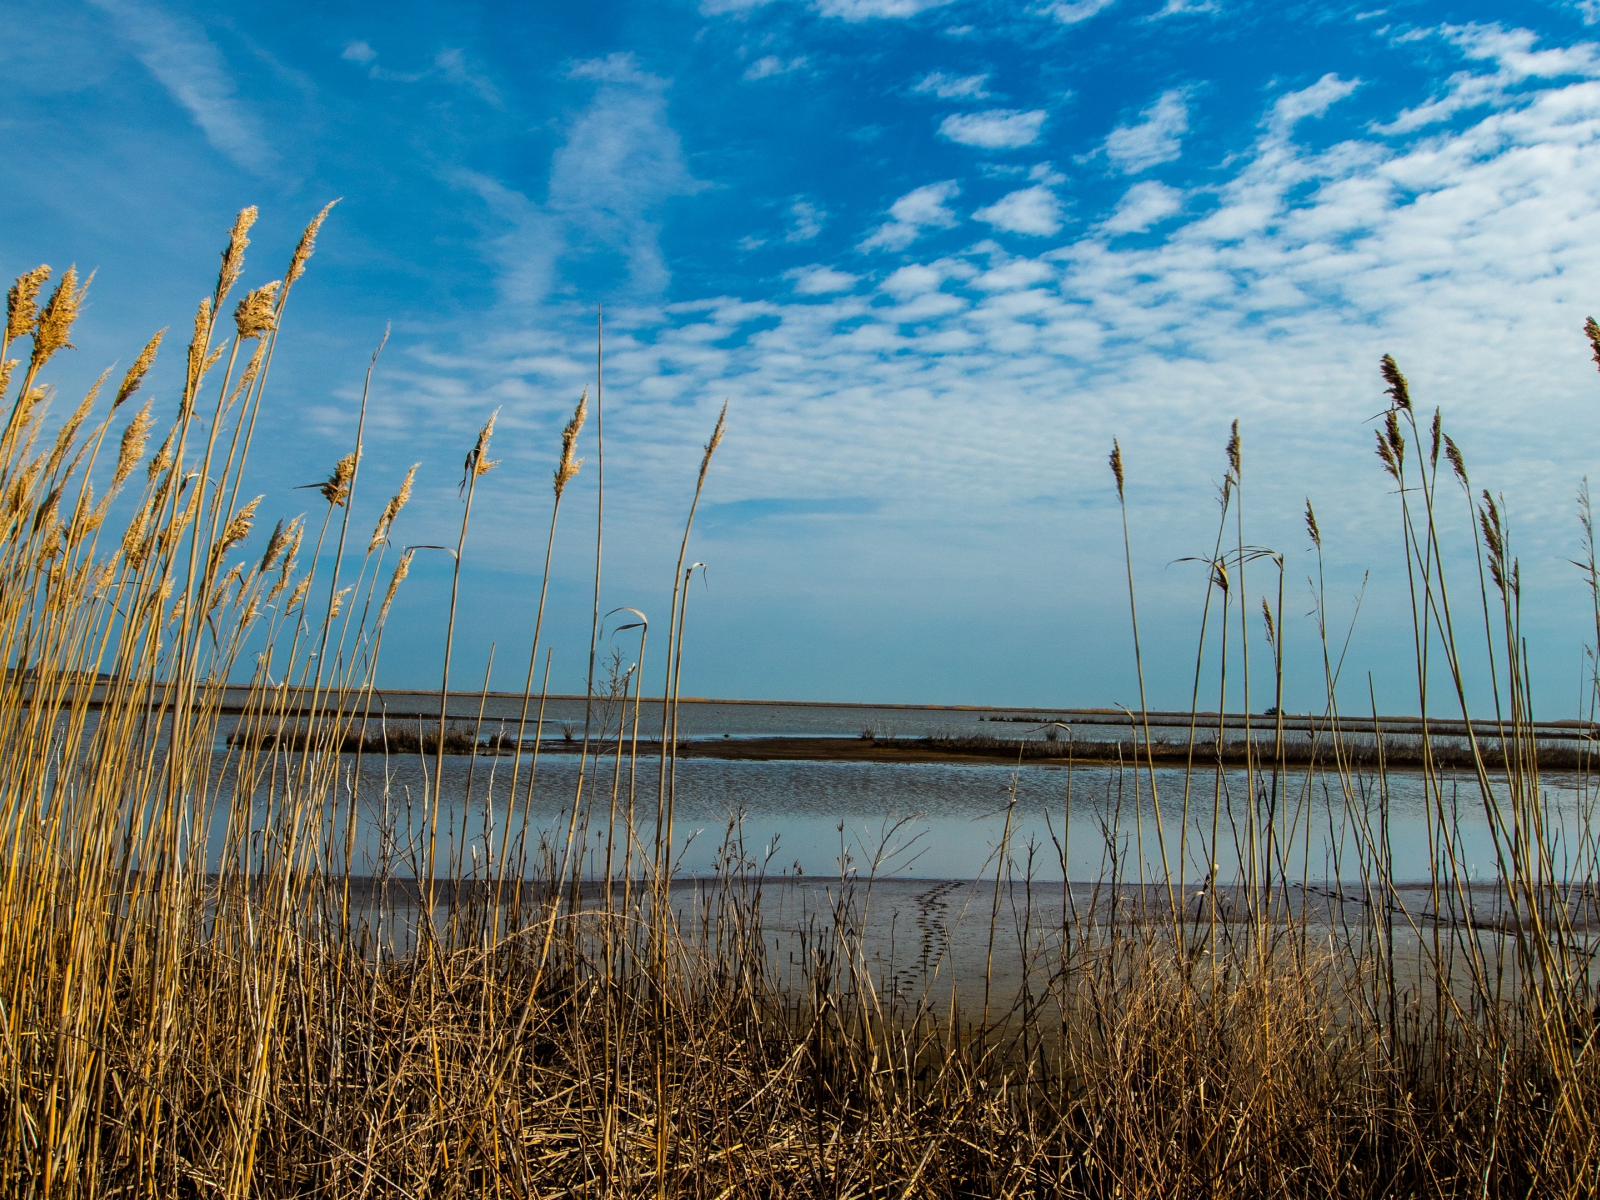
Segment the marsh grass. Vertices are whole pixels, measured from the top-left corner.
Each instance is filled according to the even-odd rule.
[[[922,984],[886,986],[862,952],[881,856],[849,860],[787,962],[778,962],[763,921],[776,882],[730,823],[712,877],[680,900],[673,820],[692,517],[725,425],[719,417],[693,486],[666,625],[663,738],[640,745],[640,692],[648,619],[635,609],[605,615],[613,634],[638,630],[635,664],[617,660],[584,729],[575,795],[554,831],[530,823],[550,672],[538,657],[556,519],[586,413],[581,400],[557,455],[542,587],[509,773],[478,767],[485,731],[438,728],[402,746],[388,737],[372,690],[386,619],[418,546],[388,560],[413,476],[407,473],[369,538],[349,527],[362,473],[361,430],[316,489],[323,509],[255,536],[261,498],[240,500],[247,459],[290,297],[327,210],[311,223],[281,282],[256,287],[223,316],[242,278],[253,209],[231,229],[218,282],[196,311],[171,424],[159,431],[150,403],[127,417],[159,335],[104,401],[109,374],[53,425],[46,371],[68,342],[85,287],[70,270],[41,304],[48,268],[24,275],[8,295],[0,470],[0,1134],[0,1190],[15,1196],[807,1196],[1581,1196],[1595,1190],[1597,1073],[1590,957],[1595,845],[1587,820],[1575,841],[1549,819],[1520,632],[1520,577],[1501,501],[1477,492],[1437,417],[1424,437],[1399,368],[1384,360],[1392,404],[1377,438],[1413,594],[1420,702],[1469,718],[1461,645],[1476,636],[1492,661],[1492,736],[1470,724],[1450,769],[1468,774],[1498,849],[1496,903],[1480,920],[1444,786],[1445,749],[1424,726],[1412,750],[1431,796],[1429,920],[1405,903],[1391,864],[1384,784],[1397,744],[1345,735],[1335,699],[1343,652],[1318,600],[1328,705],[1301,767],[1280,715],[1246,722],[1242,811],[1197,812],[1191,781],[1223,767],[1206,749],[1231,735],[1199,710],[1202,679],[1218,680],[1217,712],[1249,710],[1247,648],[1270,661],[1281,707],[1283,558],[1245,541],[1242,446],[1235,427],[1205,584],[1183,789],[1172,794],[1148,713],[1130,714],[1124,766],[1131,807],[1182,814],[1158,879],[1129,866],[1110,820],[1106,874],[1086,903],[1062,887],[1056,927],[1038,927],[1030,845],[996,847],[981,1006],[952,989],[930,924]],[[1337,922],[1308,916],[1313,793],[1346,803],[1361,832]],[[421,755],[423,839],[398,836],[397,796],[362,772],[362,758]],[[489,468],[490,417],[466,459],[443,691],[473,499]],[[1447,517],[1472,524],[1479,555],[1459,584],[1437,533]],[[235,735],[217,750],[223,680],[250,684]],[[444,797],[443,755],[464,748],[471,762],[465,797]],[[375,864],[357,861],[363,825],[384,836]],[[1206,865],[1225,857],[1242,865],[1231,887]],[[1132,484],[1119,448],[1112,462],[1119,499]],[[605,832],[604,870],[578,851]]]

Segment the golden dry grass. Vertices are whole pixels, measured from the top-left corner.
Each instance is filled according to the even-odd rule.
[[[1586,838],[1567,877],[1556,871],[1520,654],[1518,572],[1495,501],[1475,502],[1458,449],[1443,442],[1487,558],[1474,586],[1495,668],[1500,737],[1468,753],[1511,906],[1492,930],[1435,921],[1397,952],[1394,882],[1381,821],[1361,845],[1367,915],[1335,929],[1315,928],[1284,902],[1294,849],[1282,836],[1290,799],[1280,735],[1249,743],[1236,908],[1223,914],[1214,880],[1183,880],[1192,845],[1161,846],[1174,866],[1137,922],[1074,911],[1044,954],[1022,950],[1021,991],[967,1015],[882,989],[865,966],[852,893],[807,937],[802,977],[780,976],[762,931],[763,878],[731,832],[719,874],[686,909],[671,890],[674,725],[651,806],[639,747],[637,672],[611,689],[612,788],[575,794],[562,834],[528,841],[532,763],[515,756],[508,809],[481,862],[439,855],[443,758],[423,799],[426,842],[395,847],[378,880],[352,879],[358,825],[377,804],[340,749],[371,734],[371,689],[386,620],[412,550],[384,575],[390,534],[413,484],[408,472],[353,565],[342,551],[362,476],[360,435],[318,488],[325,511],[279,524],[258,553],[246,553],[261,499],[240,499],[241,481],[292,287],[304,272],[326,209],[308,227],[283,277],[243,296],[231,333],[219,317],[243,275],[252,209],[231,230],[217,286],[197,310],[175,417],[147,458],[156,423],[148,405],[115,429],[160,345],[152,339],[106,405],[94,390],[52,433],[42,372],[66,348],[84,288],[69,270],[41,307],[46,268],[17,280],[0,351],[10,409],[0,445],[0,973],[0,1192],[21,1196],[484,1196],[907,1197],[1584,1196],[1596,1190],[1597,1085],[1588,942],[1562,878],[1592,879],[1595,845]],[[1422,445],[1404,376],[1384,360],[1394,406],[1378,439],[1384,468],[1406,483],[1397,518],[1416,590],[1419,639],[1444,661],[1463,717],[1466,693],[1438,544],[1438,422],[1430,456],[1405,451]],[[1246,565],[1283,566],[1244,542],[1242,449],[1235,427],[1205,605],[1227,665],[1249,647],[1242,597]],[[626,836],[600,879],[583,881],[573,833],[607,821]],[[686,616],[686,525],[668,631],[667,722],[673,722]],[[1350,790],[1359,780],[1336,726],[1331,652],[1323,779]],[[220,680],[250,678],[247,710],[219,771]],[[1433,911],[1466,886],[1440,802]],[[471,490],[487,470],[492,417],[468,457],[456,570],[468,542]],[[517,744],[544,724],[534,685],[545,602],[542,590]],[[1158,795],[1148,733],[1127,769],[1195,828],[1189,795]],[[550,539],[586,410],[581,400],[559,448]],[[719,417],[692,490],[696,503],[725,426]],[[1442,788],[1425,738],[1419,752],[1429,788]],[[1128,484],[1118,449],[1112,454],[1119,500]]]

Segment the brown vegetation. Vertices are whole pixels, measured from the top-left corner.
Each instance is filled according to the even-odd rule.
[[[1392,406],[1378,435],[1382,466],[1401,484],[1396,520],[1417,594],[1418,635],[1453,681],[1449,704],[1467,708],[1435,529],[1458,482],[1483,555],[1477,589],[1502,712],[1496,746],[1470,740],[1463,759],[1494,835],[1509,920],[1479,930],[1471,917],[1406,930],[1382,819],[1361,825],[1362,919],[1320,928],[1285,905],[1298,853],[1295,783],[1264,749],[1246,748],[1240,809],[1190,814],[1188,792],[1157,787],[1164,748],[1141,726],[1125,760],[1128,784],[1183,815],[1184,844],[1159,848],[1171,871],[1151,885],[1166,918],[1126,922],[1075,908],[1047,941],[1001,923],[1006,845],[995,872],[988,961],[1016,957],[1022,985],[961,1011],[932,990],[907,996],[871,976],[859,952],[865,875],[805,937],[798,979],[773,962],[762,924],[763,876],[731,829],[718,874],[690,910],[672,908],[676,722],[688,590],[686,525],[667,626],[666,747],[655,772],[639,745],[639,671],[621,672],[580,746],[580,783],[560,828],[530,837],[527,801],[543,738],[537,618],[507,802],[485,804],[481,775],[456,802],[483,831],[451,842],[452,798],[441,797],[447,722],[416,746],[436,759],[417,839],[387,845],[375,884],[352,884],[358,825],[390,810],[339,758],[351,735],[370,754],[373,670],[410,549],[382,580],[410,474],[361,550],[344,555],[352,505],[366,484],[359,438],[331,469],[317,518],[284,522],[246,555],[260,499],[241,499],[242,473],[288,300],[325,213],[308,228],[283,279],[248,292],[226,323],[254,211],[232,229],[216,289],[198,306],[173,424],[157,435],[152,405],[122,417],[161,339],[152,339],[106,405],[98,386],[50,433],[42,373],[64,348],[84,291],[70,271],[41,308],[44,267],[12,288],[0,358],[9,407],[0,448],[0,804],[0,1192],[22,1196],[690,1196],[703,1197],[1584,1196],[1596,1185],[1600,1094],[1587,943],[1557,882],[1595,878],[1591,826],[1557,854],[1522,677],[1518,573],[1496,501],[1474,499],[1459,452],[1434,421],[1431,441],[1419,431],[1404,377],[1385,359]],[[1243,454],[1234,431],[1204,602],[1224,681],[1251,647],[1273,660],[1281,698],[1281,560],[1246,543],[1239,507]],[[1431,904],[1438,913],[1466,888],[1434,752],[1418,760],[1437,803]],[[254,654],[252,697],[219,773],[215,681],[234,677]],[[1358,752],[1332,735],[1316,744],[1305,779],[1353,800]],[[1225,843],[1243,865],[1237,910],[1220,913],[1216,878],[1183,879],[1191,856],[1217,862]],[[472,492],[486,477],[492,419],[468,455],[456,565],[467,550]],[[1261,634],[1243,601],[1247,570],[1278,589]],[[603,872],[581,893],[579,844],[608,829]],[[556,505],[575,471],[581,402],[553,478]],[[597,747],[623,767],[592,791]],[[700,465],[696,501],[724,426],[719,420]],[[111,676],[93,712],[81,680]],[[1120,450],[1112,458],[1119,499],[1129,483]]]

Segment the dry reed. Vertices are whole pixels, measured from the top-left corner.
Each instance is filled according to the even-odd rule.
[[[115,435],[112,422],[158,353],[153,338],[100,416],[93,394],[51,435],[39,371],[66,348],[85,287],[70,269],[41,309],[48,267],[24,274],[10,291],[1,349],[11,404],[0,444],[0,1191],[17,1196],[1041,1196],[1581,1196],[1595,1191],[1597,1070],[1586,917],[1594,899],[1595,840],[1561,843],[1541,790],[1520,623],[1520,577],[1502,502],[1473,492],[1461,454],[1438,425],[1420,436],[1408,384],[1391,358],[1380,368],[1392,402],[1378,437],[1411,586],[1419,657],[1442,663],[1452,707],[1467,719],[1466,631],[1450,610],[1439,485],[1462,488],[1481,556],[1475,592],[1494,679],[1493,738],[1470,723],[1458,754],[1496,841],[1502,909],[1477,917],[1444,784],[1442,746],[1424,728],[1415,754],[1431,803],[1431,919],[1406,931],[1384,816],[1381,734],[1367,774],[1334,699],[1344,656],[1317,600],[1328,707],[1296,770],[1281,719],[1245,730],[1243,812],[1195,813],[1186,781],[1175,870],[1131,879],[1115,858],[1093,904],[1065,895],[1058,929],[1019,923],[1015,996],[985,986],[982,1013],[885,986],[861,952],[871,873],[842,885],[786,975],[769,948],[762,907],[774,885],[730,826],[714,880],[674,885],[675,761],[693,517],[725,427],[725,409],[704,449],[672,582],[654,820],[636,814],[642,669],[614,660],[592,744],[615,750],[608,795],[586,747],[565,829],[547,837],[529,823],[547,687],[540,689],[531,768],[522,772],[556,523],[587,409],[582,399],[563,433],[509,792],[446,798],[445,757],[486,748],[476,726],[452,747],[446,721],[454,615],[475,487],[488,470],[492,416],[466,458],[437,731],[406,741],[373,707],[383,627],[418,546],[405,549],[376,605],[382,562],[417,468],[383,509],[350,584],[344,545],[361,462],[361,433],[324,482],[315,538],[303,521],[278,522],[260,555],[245,552],[259,509],[238,492],[286,308],[328,210],[311,222],[282,278],[246,293],[229,333],[218,317],[244,273],[252,209],[231,230],[216,287],[197,310],[175,415],[140,477],[155,419],[148,403]],[[1205,584],[1193,714],[1183,744],[1157,747],[1146,712],[1135,714],[1131,782],[1156,803],[1156,758],[1180,752],[1187,780],[1223,769],[1198,713],[1202,662],[1217,670],[1224,714],[1251,638],[1245,566],[1283,562],[1244,541],[1241,443],[1235,426]],[[1318,926],[1294,892],[1295,855],[1310,856],[1309,797],[1326,787],[1360,818],[1353,919]],[[397,834],[400,799],[360,762],[408,752],[433,759],[413,838]],[[999,914],[1034,889],[1013,871],[1010,821],[995,860],[987,961],[1005,954]],[[1283,601],[1258,595],[1281,700]],[[1226,847],[1242,866],[1232,890],[1208,867],[1197,892],[1182,877],[1191,858],[1214,865]],[[245,710],[219,752],[223,681],[244,679]],[[359,824],[376,826],[382,847],[372,877],[355,876]],[[589,826],[608,829],[604,873],[584,874]],[[6,350],[32,339],[23,377],[12,381]],[[1127,500],[1123,455],[1112,449],[1118,502]],[[304,608],[314,583],[328,588],[320,617]],[[1127,534],[1129,605],[1136,626],[1132,533]],[[120,451],[106,470],[95,454],[113,436]]]

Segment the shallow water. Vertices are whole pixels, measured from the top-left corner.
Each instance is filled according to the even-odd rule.
[[[1030,879],[1041,882],[1108,879],[1240,882],[1244,862],[1268,863],[1271,877],[1315,884],[1368,878],[1381,855],[1390,855],[1394,880],[1414,883],[1432,876],[1441,825],[1450,830],[1461,872],[1469,882],[1493,882],[1501,871],[1475,778],[1448,772],[1433,795],[1419,774],[1392,770],[1382,785],[1369,773],[1344,782],[1324,771],[1256,772],[1254,804],[1245,771],[1158,767],[1152,772],[1098,763],[739,761],[696,756],[678,761],[673,788],[672,858],[678,876],[709,877],[732,855],[772,874],[917,880]],[[529,792],[530,756],[446,756],[439,819],[438,874],[473,877],[497,870],[508,828],[530,864],[542,842],[564,856],[569,828],[586,877],[625,867],[631,792],[635,845],[653,851],[660,782],[660,759],[644,756],[613,780],[614,758],[588,762],[579,820],[571,824],[581,759],[577,753],[545,751]],[[353,793],[357,817],[350,869],[359,874],[411,874],[426,861],[425,799],[431,790],[433,760],[413,754],[361,757],[343,757],[338,804],[328,808],[342,852],[344,813]],[[1026,723],[994,724],[989,717],[1050,715],[1040,711],[705,703],[685,706],[679,734],[699,736],[842,736],[870,726],[881,734],[917,735],[956,728],[1015,737],[1030,730]],[[1595,796],[1584,778],[1553,773],[1543,776],[1543,804],[1554,879],[1593,874],[1591,823]],[[580,743],[584,702],[564,697],[546,705],[545,738],[562,744],[565,721]],[[437,713],[437,694],[381,693],[379,712]],[[233,789],[226,742],[235,718],[224,717],[218,729],[218,792],[225,806]],[[220,815],[208,830],[208,867],[219,866],[224,825]],[[484,707],[514,725],[522,699],[498,697]],[[593,727],[615,730],[616,710],[597,703]],[[454,696],[452,716],[468,701],[475,716],[478,699]],[[278,753],[278,777],[298,755]]]
[[[1270,775],[1257,777],[1257,804],[1250,805],[1245,773],[1158,768],[1152,773],[1103,765],[770,761],[691,758],[677,764],[672,851],[679,875],[710,876],[730,854],[776,875],[918,879],[1032,878],[1041,882],[1111,878],[1201,882],[1214,867],[1220,884],[1237,882],[1244,860],[1270,861],[1273,875],[1311,883],[1364,878],[1386,840],[1397,882],[1429,879],[1434,804],[1418,774],[1391,773],[1386,790],[1359,778],[1348,798],[1334,777],[1295,771],[1274,788]],[[361,761],[354,870],[364,874],[386,869],[408,875],[425,837],[422,802],[431,784],[432,763],[412,754]],[[439,839],[439,874],[479,874],[491,868],[506,839],[512,759],[446,757]],[[602,876],[611,837],[613,871],[623,868],[631,776],[636,846],[654,846],[660,761],[642,757],[635,772],[623,763],[612,827],[613,761],[590,762],[573,842],[589,878]],[[578,754],[542,754],[528,804],[528,761],[522,763],[510,833],[531,850],[541,841],[564,851],[578,783]],[[1495,847],[1473,777],[1446,777],[1440,798],[1465,876],[1474,882],[1497,879]],[[1549,779],[1544,789],[1558,879],[1589,869],[1580,849],[1590,797],[1576,779]],[[345,757],[346,789],[355,778],[355,758]],[[473,798],[464,802],[470,772]]]

